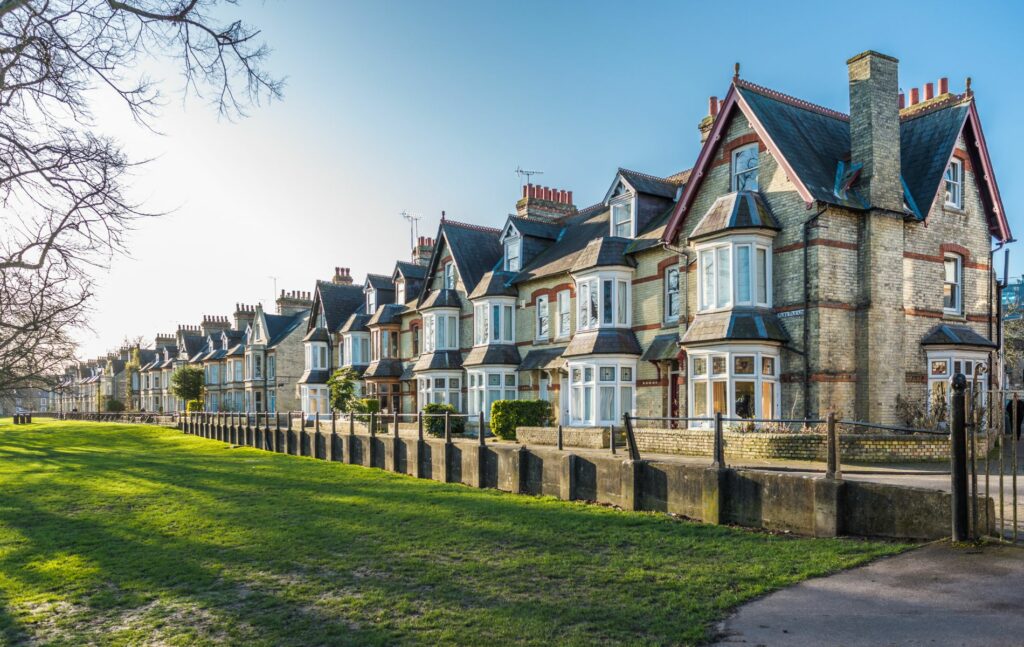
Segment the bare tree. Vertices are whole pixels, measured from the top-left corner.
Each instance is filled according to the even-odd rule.
[[[118,95],[140,127],[151,127],[161,100],[158,86],[139,71],[139,63],[149,56],[170,57],[180,65],[186,93],[208,99],[223,117],[242,116],[247,107],[281,96],[281,81],[270,76],[263,67],[269,50],[257,41],[259,32],[239,21],[220,22],[212,15],[235,5],[235,0],[0,0],[0,321],[0,392],[31,384],[53,373],[73,356],[71,330],[84,324],[93,290],[92,272],[125,250],[125,237],[137,220],[150,215],[126,196],[125,180],[136,164],[126,158],[116,141],[97,132],[88,100],[97,89]]]

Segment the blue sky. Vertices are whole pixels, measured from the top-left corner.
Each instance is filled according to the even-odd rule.
[[[579,207],[601,200],[618,166],[664,175],[690,167],[698,152],[697,122],[706,114],[708,95],[725,95],[735,61],[746,79],[841,111],[848,109],[846,58],[869,48],[900,58],[900,81],[905,90],[948,75],[952,92],[962,92],[967,75],[972,82],[1012,229],[1024,238],[1024,190],[1014,180],[1024,172],[1024,157],[1014,154],[1024,132],[1021,118],[1024,8],[1020,3],[874,2],[841,3],[367,2],[265,1],[226,7],[227,13],[259,27],[273,50],[269,68],[287,78],[284,101],[255,109],[241,122],[220,121],[201,100],[181,100],[173,65],[156,65],[171,91],[155,136],[132,125],[117,106],[100,101],[100,127],[121,139],[134,156],[157,158],[137,175],[134,191],[152,209],[173,209],[168,217],[142,223],[131,239],[132,258],[117,259],[102,277],[91,333],[83,335],[83,353],[95,355],[134,335],[152,336],[209,314],[230,314],[235,302],[271,302],[275,276],[279,288],[310,290],[336,266],[349,266],[358,281],[368,272],[390,272],[395,259],[408,256],[408,225],[398,214],[404,210],[421,214],[420,234],[433,234],[442,209],[453,219],[500,226],[519,194],[516,166],[545,171],[538,183],[572,190]],[[1011,262],[1011,274],[1024,273],[1024,259]]]

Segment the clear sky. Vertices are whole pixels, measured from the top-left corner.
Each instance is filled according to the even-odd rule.
[[[399,214],[404,210],[422,215],[419,233],[434,235],[442,209],[453,219],[499,227],[519,196],[516,166],[545,171],[538,183],[573,190],[578,207],[600,201],[619,166],[665,176],[691,166],[699,150],[697,123],[706,114],[708,95],[724,95],[737,60],[743,78],[845,112],[848,108],[846,58],[869,48],[900,58],[900,83],[905,90],[948,75],[952,92],[963,92],[965,77],[970,76],[1013,232],[1024,239],[1024,156],[1014,154],[1024,141],[1024,78],[1024,3],[935,2],[767,3],[431,2],[265,1],[227,8],[260,29],[273,50],[270,69],[287,79],[284,101],[253,109],[247,120],[221,121],[206,104],[170,93],[155,135],[134,126],[119,108],[100,99],[100,127],[122,140],[135,157],[156,158],[137,172],[132,192],[152,210],[174,210],[168,216],[142,222],[130,238],[131,258],[117,258],[101,276],[91,332],[82,335],[82,356],[94,356],[117,346],[123,338],[174,331],[179,323],[196,324],[204,314],[230,315],[236,302],[273,304],[274,278],[279,289],[312,290],[316,279],[329,279],[335,266],[348,266],[358,282],[369,272],[390,273],[396,259],[409,257],[409,225]],[[169,90],[181,87],[173,66],[160,66]],[[1010,274],[1024,271],[1016,245]]]

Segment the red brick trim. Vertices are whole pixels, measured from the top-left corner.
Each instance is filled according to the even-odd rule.
[[[860,309],[856,305],[843,302],[829,301],[819,301],[810,303],[810,308],[832,309],[836,309],[854,311]],[[777,313],[786,312],[803,309],[807,307],[805,303],[798,303],[776,307],[772,310]]]
[[[848,372],[819,372],[810,374],[810,382],[815,383],[853,383],[857,381],[856,373]],[[780,376],[782,383],[799,383],[803,381],[803,373],[785,373]]]
[[[663,327],[675,327],[675,325],[669,326],[664,326],[664,324],[659,322],[660,323],[654,323],[635,326],[631,328],[634,331],[639,331],[654,330],[659,329]]]
[[[764,153],[767,149],[756,133],[748,133],[722,144],[720,148],[720,156],[712,162],[711,166],[716,167],[725,164],[731,163],[731,154],[739,147],[752,143],[757,143],[759,153]]]
[[[549,305],[556,302],[557,297],[557,293],[568,289],[571,298],[575,298],[574,287],[573,283],[562,283],[550,288],[538,288],[531,293],[529,302],[525,305],[530,306],[535,306],[537,298],[541,296],[547,296],[549,300]]]
[[[909,371],[905,373],[905,382],[909,384],[927,384],[927,374],[920,372],[913,372]]]
[[[812,247],[817,246],[822,246],[848,250],[857,251],[859,247],[854,243],[830,239],[818,238],[808,240],[808,246]],[[775,254],[803,249],[804,245],[802,241],[778,247],[773,250]]]
[[[972,165],[968,153],[964,150],[959,148],[955,148],[952,156],[961,161],[964,172],[973,172]]]
[[[935,255],[924,254],[906,251],[904,253],[904,258],[929,262],[943,263],[945,253],[954,253],[962,257],[964,268],[983,270],[988,270],[990,265],[986,262],[980,262],[972,261],[970,250],[960,245],[953,243],[944,243],[939,246],[939,253]]]
[[[689,271],[689,267],[685,267],[680,264],[678,256],[672,257],[671,256],[658,263],[657,268],[657,273],[642,277],[634,278],[631,283],[634,285],[642,284],[650,281],[663,280],[665,272],[668,268],[679,264],[679,272],[684,273]]]

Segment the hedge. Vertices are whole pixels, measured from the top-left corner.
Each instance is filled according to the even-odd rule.
[[[204,410],[204,405],[203,401],[196,399],[198,400],[189,400],[186,404],[186,412],[199,412]]]
[[[453,405],[438,403],[429,403],[423,407],[423,414],[442,414],[447,411],[453,414],[450,418],[450,425],[452,434],[460,435],[464,433],[465,427],[465,417],[455,417],[458,412]],[[444,437],[444,418],[441,416],[424,416],[424,430],[430,435],[436,437]]]
[[[521,426],[546,426],[552,421],[552,410],[550,402],[546,400],[497,400],[491,404],[490,427],[493,434],[498,437],[505,440],[514,440],[516,436],[516,429]]]

